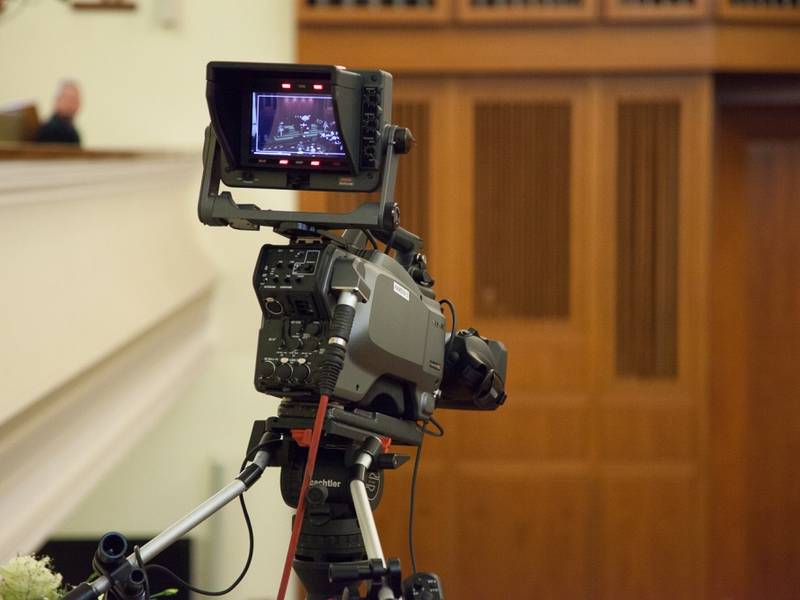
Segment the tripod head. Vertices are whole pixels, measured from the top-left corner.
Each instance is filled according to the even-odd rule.
[[[365,557],[385,564],[371,512],[378,507],[383,491],[383,470],[400,468],[410,457],[389,451],[390,443],[418,445],[421,441],[421,429],[409,422],[362,410],[346,410],[344,406],[334,405],[326,409],[321,441],[313,477],[307,492],[305,514],[293,566],[309,594],[309,600],[339,597],[345,588],[350,590],[350,598],[358,598],[358,586],[363,579],[375,581],[377,591],[382,577],[388,577],[390,572],[363,568],[369,564]],[[297,509],[310,440],[308,434],[317,411],[316,403],[285,401],[279,405],[278,416],[254,423],[249,446],[266,436],[280,441],[271,454],[270,465],[281,467],[281,490],[285,503]],[[399,562],[389,562],[392,566],[390,587],[397,598],[402,598]]]

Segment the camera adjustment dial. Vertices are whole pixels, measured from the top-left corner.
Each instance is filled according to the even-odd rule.
[[[280,381],[288,381],[292,374],[292,366],[288,363],[283,363],[278,366],[275,373],[277,377]]]
[[[276,370],[275,364],[272,361],[265,359],[262,365],[260,375],[265,378],[272,377]]]
[[[292,378],[299,382],[303,382],[307,380],[311,375],[311,371],[308,365],[304,363],[303,364],[299,363],[295,364],[292,370]]]

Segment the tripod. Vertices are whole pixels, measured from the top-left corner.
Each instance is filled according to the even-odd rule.
[[[399,561],[385,559],[372,513],[379,503],[383,490],[383,470],[400,468],[410,457],[386,452],[391,441],[408,445],[419,445],[423,434],[416,424],[375,413],[333,405],[327,411],[318,458],[307,496],[307,507],[293,566],[308,592],[308,600],[323,600],[329,598],[358,598],[358,585],[366,579],[371,583],[367,598],[386,599],[404,597]],[[305,441],[301,432],[307,431],[316,409],[316,404],[285,400],[280,406],[278,416],[262,424],[268,434],[284,440],[280,454],[274,455],[275,464],[282,467],[281,489],[284,500],[289,506],[297,506],[301,478],[306,458]],[[250,440],[262,435],[257,422]]]
[[[318,459],[307,497],[307,506],[293,567],[308,592],[307,600],[360,599],[358,588],[363,581],[370,582],[366,600],[438,600],[443,598],[438,576],[428,573],[417,573],[403,582],[399,560],[385,560],[372,513],[379,503],[383,489],[383,470],[399,468],[409,456],[386,452],[390,442],[405,445],[420,445],[423,433],[415,423],[360,409],[348,410],[336,403],[326,409]],[[126,545],[120,533],[109,533],[101,539],[94,563],[101,575],[91,583],[83,583],[65,596],[64,600],[90,600],[109,590],[121,600],[144,600],[142,567],[163,550],[251,487],[269,466],[281,466],[281,494],[288,505],[297,506],[311,429],[317,410],[316,403],[291,400],[280,403],[278,416],[254,423],[248,447],[252,460],[232,482],[140,548],[137,555],[124,556]]]

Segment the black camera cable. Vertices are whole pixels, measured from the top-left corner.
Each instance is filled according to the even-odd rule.
[[[429,435],[435,437],[442,437],[444,434],[444,430],[441,424],[432,417],[428,420],[439,430],[435,432],[427,429],[428,421],[421,426],[423,435],[416,453],[412,475],[409,511],[408,540],[409,552],[412,565],[412,575],[417,573],[413,534],[413,527],[415,504],[416,486],[422,450],[425,435]]]
[[[453,304],[450,300],[446,299],[442,299],[438,301],[440,305],[447,305],[451,313],[451,333],[450,338],[445,349],[445,365],[449,356],[449,352],[453,342],[456,333],[457,321],[456,312],[455,308]]]
[[[422,424],[422,431],[423,435],[417,448],[412,475],[409,512],[408,539],[409,551],[412,568],[412,575],[416,575],[417,571],[414,547],[413,527],[416,487],[417,478],[421,455],[426,431],[427,423]]]

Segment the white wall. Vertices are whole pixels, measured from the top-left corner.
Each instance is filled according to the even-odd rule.
[[[4,365],[0,386],[0,514],[12,515],[0,529],[0,561],[36,548],[80,501],[88,487],[97,482],[156,423],[196,377],[197,366],[212,348],[210,318],[215,272],[198,237],[194,209],[198,167],[194,156],[121,160],[0,161],[0,257],[0,364]]]
[[[175,0],[181,9],[177,28],[165,28],[158,23],[157,7],[161,0],[138,0],[137,11],[75,11],[65,2],[57,0],[12,0],[0,19],[0,104],[21,99],[37,100],[42,118],[50,115],[55,84],[64,77],[77,79],[82,84],[84,107],[76,120],[88,146],[97,147],[144,147],[193,148],[202,143],[202,125],[208,121],[204,97],[204,66],[210,60],[291,61],[294,54],[295,27],[292,0]]]
[[[176,29],[165,29],[156,22],[156,0],[139,0],[137,12],[76,12],[58,0],[31,1],[13,18],[0,17],[0,103],[28,98],[37,100],[43,116],[49,115],[54,84],[63,76],[78,79],[83,86],[84,106],[77,122],[87,146],[187,150],[199,153],[208,119],[204,96],[205,64],[209,59],[290,62],[294,55],[294,0],[182,0],[180,21]],[[198,372],[191,388],[61,526],[58,536],[94,536],[113,528],[132,534],[153,534],[205,498],[214,486],[225,482],[235,473],[253,420],[274,414],[277,402],[254,392],[252,382],[259,314],[251,284],[251,274],[260,245],[272,239],[266,232],[245,232],[201,226],[198,221],[195,232],[201,247],[217,268],[219,277],[211,317],[218,348]],[[232,598],[270,598],[275,592],[289,533],[290,513],[280,500],[277,472],[266,475],[248,495],[256,536],[256,553],[251,573]],[[226,509],[220,519],[202,527],[198,534],[198,583],[223,588],[235,577],[246,555],[246,535],[237,504]],[[294,203],[293,194],[245,192],[234,190],[236,200],[289,209]]]

